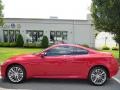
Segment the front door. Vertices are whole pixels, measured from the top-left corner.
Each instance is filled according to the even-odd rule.
[[[65,73],[68,74],[66,72],[68,68],[69,67],[66,67],[67,62],[68,64],[67,59],[69,58],[71,61],[73,58],[71,55],[73,51],[74,50],[70,48],[72,47],[66,46],[57,46],[44,52],[45,54],[44,58],[42,59],[41,63],[38,63],[38,69],[39,67],[38,72],[45,72],[44,73],[44,75],[50,76],[51,75],[55,76],[64,75]],[[69,57],[65,57],[67,56],[65,55],[69,55]],[[42,73],[38,73],[40,74]]]
[[[69,46],[57,46],[55,47],[50,49],[44,52],[45,54],[45,56],[39,60],[37,60],[37,64],[36,62],[34,66],[36,67],[36,74],[34,75],[41,76],[39,75],[50,76],[74,76],[82,74],[82,73],[84,70],[87,63],[85,59],[87,52],[86,50],[86,52],[81,50],[80,48],[79,52],[77,47],[77,49],[73,47]],[[86,55],[81,55],[84,54]]]

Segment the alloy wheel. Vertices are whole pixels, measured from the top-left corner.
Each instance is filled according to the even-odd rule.
[[[95,68],[91,71],[90,76],[91,77],[89,77],[91,82],[95,85],[103,85],[107,80],[107,73],[105,69],[98,67],[100,68]]]
[[[21,66],[17,65],[13,66],[12,66],[8,69],[7,76],[7,77],[11,82],[16,83],[22,82],[24,78],[25,74],[24,70]]]

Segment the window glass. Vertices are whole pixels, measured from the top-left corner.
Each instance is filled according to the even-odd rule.
[[[50,41],[54,41],[53,42],[55,41],[55,37],[56,37],[55,31],[51,31],[50,34]]]
[[[50,40],[53,41],[60,41],[67,40],[67,31],[50,31]]]
[[[4,37],[3,35],[4,39],[4,42],[8,42],[9,41],[8,30],[4,30],[3,33]]]
[[[62,38],[63,40],[67,40],[67,31],[63,31],[62,34]]]
[[[65,55],[71,55],[75,52],[73,52],[73,47],[67,46],[60,46],[53,48],[49,50],[46,52],[46,56],[52,56]]]
[[[88,54],[88,51],[84,49],[80,48],[74,47],[74,55],[79,55]]]
[[[42,40],[43,35],[43,31],[39,31],[27,30],[28,37],[27,42],[32,41],[32,42],[36,42]]]
[[[13,30],[9,30],[9,42],[14,42],[15,36],[14,35],[14,31]]]
[[[3,38],[4,36],[4,42],[15,42],[17,38],[17,35],[20,34],[20,30],[3,30],[3,36],[4,34]]]
[[[57,37],[61,37],[61,31],[57,31],[56,34]]]

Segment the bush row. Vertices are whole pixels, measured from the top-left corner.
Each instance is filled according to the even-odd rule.
[[[119,48],[117,47],[113,47],[112,50],[119,50]]]
[[[25,43],[23,47],[28,48],[42,48],[41,44],[31,43]]]
[[[28,48],[41,48],[43,47],[39,44],[33,43],[24,43],[23,47]],[[17,44],[15,42],[11,43],[5,42],[0,42],[0,47],[17,47]]]
[[[4,42],[0,42],[0,47],[16,47],[17,46],[16,43],[12,43]]]
[[[89,45],[85,44],[79,44],[77,45],[83,46],[89,48]]]
[[[0,42],[0,47],[20,47],[33,48],[47,48],[49,44],[47,36],[43,36],[43,38],[41,42],[39,43],[24,43],[24,41],[22,35],[18,35],[16,42],[8,43],[10,42]]]
[[[107,46],[103,46],[102,49],[103,50],[109,50],[111,49]],[[112,50],[119,50],[119,48],[117,47],[112,47]]]

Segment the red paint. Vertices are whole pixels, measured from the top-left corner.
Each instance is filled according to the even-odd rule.
[[[65,44],[57,44],[59,45],[55,45],[48,48],[42,52],[38,54],[34,55],[30,54],[31,55],[21,55],[13,57],[9,59],[3,64],[1,66],[1,74],[4,79],[6,76],[5,74],[8,66],[12,64],[19,64],[23,66],[25,68],[27,75],[26,77],[29,78],[78,78],[87,79],[88,77],[89,72],[91,68],[98,65],[102,65],[103,66],[107,68],[105,69],[108,69],[110,77],[110,78],[115,75],[118,71],[118,64],[114,57],[109,53],[105,53],[96,51],[89,48],[86,48],[82,46],[77,45]],[[61,46],[64,45],[76,47],[85,49],[89,51],[89,53],[84,55],[70,55],[52,56],[47,56],[41,57],[45,51],[46,52],[48,50],[57,46]]]

